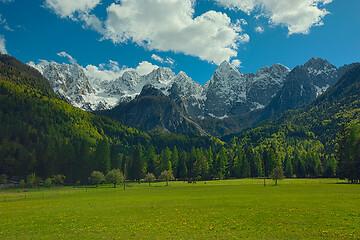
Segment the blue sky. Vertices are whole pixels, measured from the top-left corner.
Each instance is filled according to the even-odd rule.
[[[280,63],[290,68],[303,64],[312,57],[325,58],[338,67],[347,64],[360,61],[360,27],[359,0],[125,0],[119,1],[95,0],[0,0],[0,52],[9,54],[24,62],[45,60],[59,62],[75,62],[100,76],[105,72],[119,74],[125,69],[135,69],[143,74],[158,66],[172,68],[174,72],[184,71],[197,82],[204,84],[212,76],[218,65],[224,60],[231,62],[242,72],[255,72],[261,67],[275,63]]]

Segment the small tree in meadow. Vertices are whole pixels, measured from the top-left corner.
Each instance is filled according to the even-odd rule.
[[[114,169],[110,171],[106,174],[106,181],[109,183],[114,184],[114,188],[116,188],[116,185],[119,184],[119,183],[124,181],[124,174],[118,169]]]
[[[173,177],[172,171],[168,170],[166,170],[162,172],[159,178],[159,179],[163,181],[165,180],[166,182],[166,186],[168,186],[168,181],[170,180],[174,180],[174,175]]]
[[[43,186],[46,187],[51,187],[52,183],[52,179],[50,178],[48,178],[44,181]]]
[[[280,180],[284,179],[285,178],[283,168],[281,165],[280,163],[277,167],[276,166],[270,176],[272,180],[273,179],[275,181],[275,185],[277,185],[277,181]]]
[[[34,173],[32,173],[28,175],[26,179],[26,183],[28,187],[32,187],[31,188],[35,186],[36,178],[36,174]]]
[[[61,174],[56,174],[58,175],[53,175],[53,176],[52,180],[54,184],[59,185],[63,185],[66,178],[65,176]]]
[[[97,185],[106,181],[103,173],[99,171],[93,171],[90,175],[90,177],[88,179],[91,184],[95,184],[97,188],[99,186]]]
[[[19,185],[21,188],[25,188],[26,186],[25,180],[22,179],[19,183]]]
[[[145,178],[144,181],[148,182],[149,184],[150,187],[150,183],[155,181],[156,179],[155,175],[152,173],[148,173]]]

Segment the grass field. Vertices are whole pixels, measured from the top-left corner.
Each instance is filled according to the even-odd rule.
[[[278,186],[273,186],[273,182],[268,179],[268,185],[264,187],[261,180],[246,179],[244,180],[230,180],[192,183],[172,182],[166,188],[163,183],[156,183],[149,187],[146,183],[134,184],[125,191],[121,187],[114,189],[109,185],[91,189],[67,187],[48,189],[32,190],[28,192],[18,192],[18,189],[0,192],[0,239],[239,239],[243,238],[258,239],[360,239],[360,185],[338,184],[336,179],[296,179],[280,181]]]

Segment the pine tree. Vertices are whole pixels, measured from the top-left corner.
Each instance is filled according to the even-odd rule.
[[[95,160],[97,163],[97,169],[102,172],[106,174],[110,169],[111,168],[110,155],[110,145],[108,141],[109,140],[104,139],[103,140],[99,140],[99,141],[96,147],[95,156]]]
[[[160,161],[160,168],[161,172],[166,171],[172,171],[171,158],[171,152],[169,148],[167,147],[161,152]]]
[[[140,179],[144,177],[144,173],[143,154],[143,146],[139,143],[134,150],[132,155],[130,159],[131,161],[129,169],[129,178],[135,180],[140,181]]]
[[[287,154],[286,153],[285,160],[285,168],[284,173],[286,177],[291,178],[293,175],[293,169],[292,162],[289,155]]]
[[[180,179],[185,180],[187,176],[187,169],[186,165],[187,159],[187,153],[184,151],[182,151],[179,157],[179,160],[177,168],[177,172],[176,177]]]

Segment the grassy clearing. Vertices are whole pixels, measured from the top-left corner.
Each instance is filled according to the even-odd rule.
[[[34,190],[25,193],[10,190],[0,193],[0,239],[7,239],[127,239],[231,239],[247,238],[258,239],[360,239],[360,185],[338,184],[336,179],[319,179],[311,180],[297,179],[280,181],[279,186],[268,185],[264,187],[261,180],[247,179],[243,180],[232,180],[191,183],[172,182],[169,187],[164,187],[164,183],[155,183],[150,187],[146,183],[134,185],[125,191],[121,188],[113,189],[110,185],[89,189],[65,187],[61,188]]]

